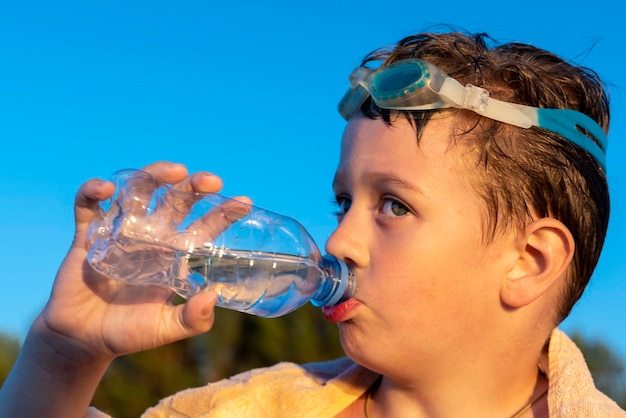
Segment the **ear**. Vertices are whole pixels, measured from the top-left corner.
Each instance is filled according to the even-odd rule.
[[[518,257],[503,282],[500,295],[502,302],[513,308],[518,308],[529,304],[542,295],[556,283],[560,282],[565,276],[574,254],[575,244],[571,233],[567,227],[558,220],[551,218],[542,218],[529,224],[518,238]]]

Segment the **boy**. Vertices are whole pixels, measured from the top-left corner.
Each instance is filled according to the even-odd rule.
[[[595,73],[568,64],[546,51],[518,43],[489,48],[485,35],[423,34],[405,38],[390,50],[374,51],[351,76],[351,87],[339,106],[348,121],[333,187],[337,202],[339,225],[327,242],[326,251],[351,264],[359,281],[355,297],[323,311],[328,321],[337,322],[346,359],[304,366],[283,364],[176,394],[146,412],[146,416],[531,417],[624,417],[626,413],[596,390],[581,355],[565,335],[555,329],[581,295],[598,259],[607,227],[609,202],[603,161],[609,120],[608,99]],[[102,278],[85,265],[85,228],[95,214],[98,201],[112,195],[112,184],[93,180],[82,186],[76,201],[77,231],[75,241],[57,276],[50,302],[34,323],[18,361],[0,396],[2,410],[20,416],[83,416],[95,388],[112,358],[207,331],[212,325],[215,293],[205,292],[176,307],[167,303],[172,293],[162,288],[134,288]],[[204,172],[188,176],[181,165],[158,163],[145,168],[157,177],[182,189],[209,192],[220,190],[221,180]]]

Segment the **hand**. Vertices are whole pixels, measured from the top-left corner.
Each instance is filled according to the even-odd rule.
[[[112,183],[99,180],[89,180],[78,190],[75,203],[76,233],[71,247],[57,275],[50,299],[34,326],[43,335],[46,342],[53,345],[74,361],[87,364],[95,358],[103,359],[149,349],[208,331],[212,326],[216,295],[212,292],[203,292],[189,299],[185,304],[174,306],[170,303],[173,294],[171,290],[158,286],[130,286],[118,281],[107,278],[93,270],[86,261],[87,250],[86,243],[88,225],[99,213],[99,202],[110,197],[114,192]],[[197,173],[188,177],[185,166],[169,163],[157,163],[143,168],[160,181],[171,184],[178,190],[205,192],[218,192],[222,185],[221,179],[207,173]]]

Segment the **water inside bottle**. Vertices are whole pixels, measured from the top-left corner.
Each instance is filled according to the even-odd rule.
[[[319,287],[322,276],[317,263],[307,258],[291,255],[251,251],[213,249],[211,250],[198,250],[191,254],[180,254],[185,259],[190,273],[189,277],[202,287],[218,292],[218,306],[266,317],[278,316],[300,306],[311,298]]]
[[[138,285],[156,284],[170,287],[184,298],[189,298],[194,294],[207,289],[216,291],[218,295],[217,306],[265,317],[275,317],[290,312],[308,301],[320,287],[323,275],[316,260],[293,255],[245,250],[233,250],[219,247],[196,248],[191,252],[178,250],[161,243],[157,244],[119,235],[114,239],[110,237],[94,244],[87,259],[94,268],[109,277]]]

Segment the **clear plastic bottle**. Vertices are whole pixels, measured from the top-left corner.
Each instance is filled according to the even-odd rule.
[[[206,194],[182,192],[160,183],[148,173],[138,170],[123,170],[112,175],[116,190],[114,196],[103,204],[103,216],[90,225],[88,235],[89,245],[88,261],[92,267],[106,276],[136,285],[160,285],[169,287],[185,299],[208,288],[218,293],[218,306],[265,317],[277,317],[293,311],[309,301],[316,306],[331,306],[353,296],[356,286],[356,280],[350,268],[340,260],[330,255],[323,256],[307,231],[296,220],[217,194]]]

